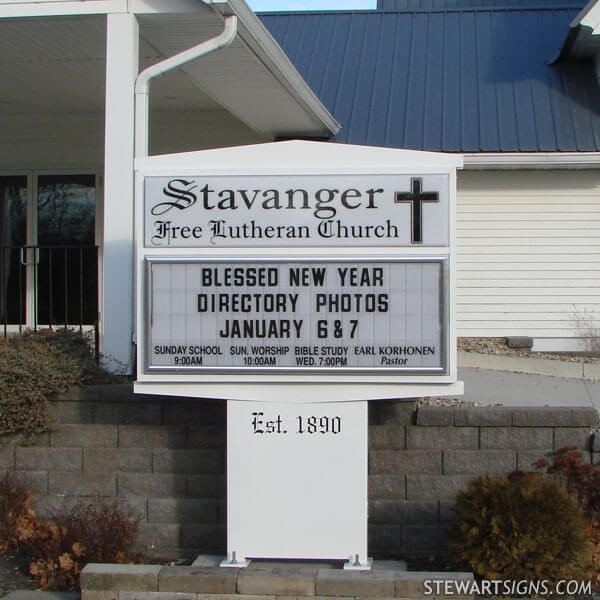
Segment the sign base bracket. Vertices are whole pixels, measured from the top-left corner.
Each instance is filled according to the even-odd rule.
[[[229,568],[243,568],[248,567],[251,561],[249,559],[243,558],[238,559],[234,550],[229,557],[225,558],[220,564],[220,567]]]
[[[359,554],[355,554],[353,559],[352,557],[344,563],[343,568],[345,570],[370,571],[372,567],[373,559],[374,558],[368,557],[365,562],[361,562]]]

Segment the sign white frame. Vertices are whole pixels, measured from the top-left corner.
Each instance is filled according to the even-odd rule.
[[[456,244],[454,223],[456,219],[456,169],[462,167],[462,156],[413,151],[365,147],[321,142],[292,141],[136,159],[136,301],[137,379],[133,389],[139,393],[245,400],[277,401],[284,397],[289,402],[351,401],[377,399],[390,399],[463,394],[463,384],[457,380],[456,325]],[[145,248],[143,232],[144,180],[146,176],[166,175],[176,177],[192,175],[239,175],[384,175],[406,174],[413,175],[448,174],[449,228],[449,247],[350,247],[328,248],[327,252],[349,261],[378,260],[389,256],[408,258],[447,256],[447,338],[448,342],[447,373],[443,375],[422,374],[364,373],[325,373],[317,375],[305,372],[277,373],[145,373],[146,321],[143,306],[146,287],[145,276],[146,260],[168,255],[173,258],[197,257],[209,260],[224,256],[232,261],[244,259],[249,255],[248,248],[202,248],[193,251],[189,248]],[[250,251],[255,261],[267,260],[275,254],[282,259],[323,257],[323,249],[318,247],[257,248]]]
[[[266,258],[250,256],[233,260],[230,256],[224,257],[176,257],[162,256],[146,257],[146,283],[144,307],[146,332],[151,332],[152,306],[151,296],[152,292],[151,265],[156,264],[215,264],[230,262],[241,265],[250,263],[271,264],[293,262],[299,264],[322,263],[345,263],[356,265],[367,262],[379,264],[384,263],[416,264],[435,263],[440,265],[439,298],[441,338],[440,342],[442,367],[424,367],[400,366],[393,369],[380,367],[349,367],[344,368],[334,367],[245,367],[241,366],[231,367],[158,366],[152,365],[150,360],[152,340],[150,333],[147,334],[144,350],[145,361],[144,366],[144,373],[291,373],[310,373],[321,374],[344,373],[385,374],[391,372],[396,375],[433,374],[437,376],[448,374],[449,341],[446,334],[449,327],[449,317],[444,305],[445,292],[449,284],[447,270],[447,256],[430,256],[405,258],[400,256],[379,256],[375,261],[369,256],[355,257],[351,262],[345,257],[327,255],[329,256],[312,256],[308,259],[300,256]]]

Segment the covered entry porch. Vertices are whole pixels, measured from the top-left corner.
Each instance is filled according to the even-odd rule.
[[[232,44],[153,80],[150,90],[149,150],[152,155],[257,143],[292,137],[328,138],[339,127],[296,71],[278,45],[243,1],[215,2],[196,0],[135,0],[43,1],[0,0],[0,246],[0,333],[9,333],[26,327],[71,326],[98,331],[100,349],[110,367],[128,372],[131,366],[133,323],[133,165],[135,141],[134,87],[137,76],[146,68],[221,33],[227,16],[237,16],[237,34]]]

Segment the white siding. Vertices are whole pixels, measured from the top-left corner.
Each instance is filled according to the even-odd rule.
[[[559,338],[578,336],[573,322],[575,310],[592,312],[600,320],[600,171],[586,170],[547,170],[541,171],[464,171],[458,174],[458,336],[492,336],[525,335],[536,337]]]

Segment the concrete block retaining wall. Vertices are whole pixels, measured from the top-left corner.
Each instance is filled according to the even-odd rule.
[[[425,597],[426,581],[440,580],[465,583],[474,579],[470,573],[446,573],[440,574],[386,570],[374,570],[370,572],[351,572],[328,568],[261,568],[235,569],[183,567],[163,567],[156,565],[111,565],[89,564],[84,569],[81,576],[82,600],[302,600],[356,600],[371,598],[385,598],[389,600]],[[454,599],[465,600],[473,595],[460,595],[453,589],[454,594],[447,594]],[[444,597],[443,592],[435,597]]]
[[[149,554],[169,558],[207,553],[224,553],[226,544],[225,477],[225,402],[156,397],[133,397],[129,386],[92,386],[75,390],[52,401],[53,426],[51,432],[37,436],[28,447],[17,437],[0,438],[0,471],[14,471],[30,483],[36,495],[36,511],[45,518],[69,508],[82,499],[97,495],[123,499],[142,517],[140,547]],[[600,458],[600,439],[595,442],[590,429],[598,423],[598,412],[589,408],[479,408],[417,407],[413,401],[383,402],[370,404],[369,511],[369,553],[380,559],[441,554],[444,544],[444,532],[451,517],[454,496],[474,475],[506,473],[516,469],[529,469],[533,461],[561,447],[574,445],[584,452],[586,459],[597,463]]]

